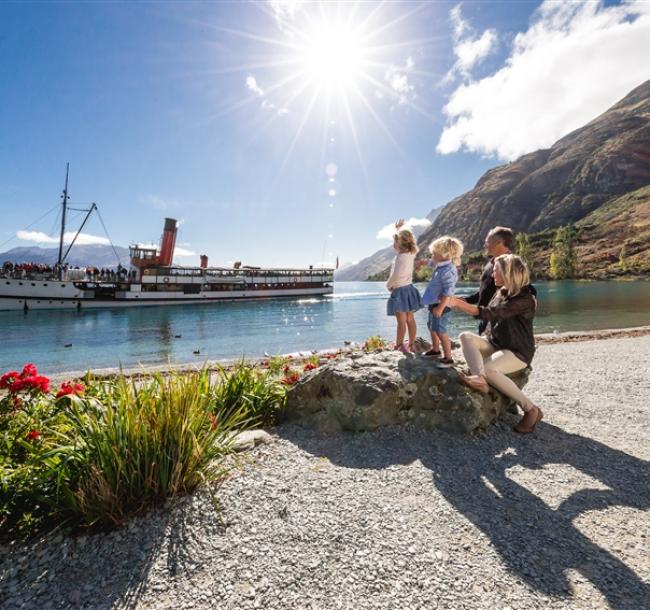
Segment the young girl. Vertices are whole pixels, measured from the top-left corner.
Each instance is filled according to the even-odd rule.
[[[448,324],[451,310],[449,306],[450,301],[454,294],[458,275],[456,267],[460,265],[463,245],[457,238],[445,236],[435,240],[430,247],[432,257],[429,264],[435,268],[432,277],[426,289],[422,300],[423,304],[429,308],[428,327],[431,333],[432,349],[428,350],[424,355],[436,357],[441,356],[440,346],[442,345],[443,357],[439,362],[440,366],[453,366],[453,360],[451,350],[451,343],[448,332]]]
[[[399,221],[395,224],[397,232],[394,236],[394,249],[398,253],[393,262],[390,275],[386,285],[391,294],[387,304],[387,314],[395,316],[397,320],[396,349],[404,353],[413,352],[413,346],[416,336],[416,324],[413,313],[422,307],[420,293],[412,284],[413,273],[415,257],[417,253],[416,241],[412,232],[407,229],[401,229],[403,222]],[[409,343],[404,343],[405,331],[408,327]]]

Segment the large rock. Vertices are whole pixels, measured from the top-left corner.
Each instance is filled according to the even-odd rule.
[[[470,433],[485,428],[511,406],[511,401],[496,391],[492,391],[487,396],[470,390],[460,383],[458,370],[438,368],[432,359],[419,355],[406,355],[393,351],[382,351],[369,354],[358,353],[332,362],[313,371],[302,379],[289,391],[284,419],[326,432],[345,430],[361,431],[388,425],[409,422],[427,428],[442,428],[450,431]],[[512,378],[521,388],[526,382],[529,374],[527,370]]]

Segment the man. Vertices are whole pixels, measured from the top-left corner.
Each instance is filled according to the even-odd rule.
[[[467,303],[479,306],[485,306],[490,302],[496,291],[496,287],[493,276],[493,271],[494,259],[503,254],[509,254],[513,251],[515,242],[513,232],[510,228],[498,226],[490,230],[486,237],[484,244],[488,255],[490,259],[484,268],[481,276],[479,290],[475,293],[469,296],[464,299]],[[480,319],[478,333],[482,335],[487,326],[487,322]]]

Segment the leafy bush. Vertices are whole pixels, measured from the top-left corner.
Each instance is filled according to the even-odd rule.
[[[236,411],[243,409],[247,419],[254,425],[270,425],[275,423],[278,414],[284,406],[286,394],[286,389],[274,375],[276,366],[270,367],[269,372],[261,372],[252,367],[247,365],[242,361],[235,366],[233,370],[229,371],[221,367],[217,367],[217,374],[218,382],[212,392],[215,416],[222,417]]]
[[[225,474],[220,459],[229,450],[235,431],[255,424],[272,422],[283,405],[286,388],[269,374],[257,371],[241,363],[230,372],[219,368],[215,376],[206,369],[198,373],[162,375],[139,381],[122,376],[101,382],[87,375],[84,384],[66,382],[55,392],[49,392],[49,379],[37,375],[34,365],[26,365],[22,373],[12,371],[0,377],[0,388],[8,392],[0,400],[0,537],[5,538],[29,535],[63,521],[73,525],[118,525],[130,516],[144,512],[167,497],[190,492],[203,483],[217,479]]]
[[[376,351],[387,347],[388,343],[385,339],[377,335],[369,337],[364,343],[362,348],[366,351]]]

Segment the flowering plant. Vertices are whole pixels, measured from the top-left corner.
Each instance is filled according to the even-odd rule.
[[[300,373],[296,371],[292,370],[287,370],[285,375],[280,381],[281,384],[289,386],[293,386],[299,381],[300,377]]]
[[[74,395],[78,396],[83,395],[85,391],[85,387],[83,384],[70,381],[61,383],[60,388],[55,397],[57,399],[66,396]]]
[[[15,395],[21,392],[26,392],[30,394],[48,393],[50,380],[46,376],[39,375],[35,365],[29,363],[24,365],[22,372],[12,371],[7,372],[0,377],[0,389],[7,390],[9,394]]]

